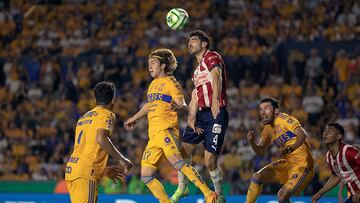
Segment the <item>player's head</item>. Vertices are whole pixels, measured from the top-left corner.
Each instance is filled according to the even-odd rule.
[[[278,113],[279,109],[279,103],[276,99],[268,97],[261,100],[259,106],[259,110],[261,119],[264,125],[271,124],[273,123],[275,119],[275,115]]]
[[[343,126],[338,123],[334,122],[332,123],[328,123],[325,128],[322,137],[323,135],[323,141],[325,145],[333,144],[342,140],[343,137],[345,132]]]
[[[158,77],[162,74],[167,75],[172,75],[175,70],[177,66],[177,61],[175,56],[171,50],[169,49],[162,48],[154,51],[150,53],[148,60],[148,66],[150,74],[153,78],[157,78]]]
[[[196,30],[192,32],[191,32],[189,36],[188,48],[190,53],[191,54],[195,55],[205,50],[209,49],[211,41],[211,40],[208,35],[204,32],[200,30]]]
[[[101,105],[108,106],[112,109],[114,104],[116,88],[114,84],[110,82],[100,82],[98,83],[97,83],[94,89],[94,93],[96,102],[96,105]]]

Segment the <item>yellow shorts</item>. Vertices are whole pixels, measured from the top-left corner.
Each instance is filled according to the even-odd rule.
[[[179,155],[180,157],[180,144],[179,133],[178,129],[167,129],[161,131],[154,136],[154,137],[149,140],[145,150],[144,151],[141,163],[142,168],[143,167],[148,167],[157,168],[160,161],[164,156],[165,154],[165,157],[169,157],[175,154]]]
[[[72,203],[95,203],[97,202],[98,194],[98,183],[92,180],[84,178],[78,178],[74,180],[66,180],[66,184],[69,191],[71,202]]]
[[[285,159],[281,159],[279,160],[271,163],[267,166],[275,172],[277,178],[283,186],[291,190],[293,195],[299,195],[301,191],[303,191],[308,184],[309,184],[312,179],[314,175],[314,167],[312,166],[301,164],[294,166],[290,167]]]

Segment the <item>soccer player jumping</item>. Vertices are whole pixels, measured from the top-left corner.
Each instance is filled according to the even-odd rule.
[[[216,191],[219,195],[218,203],[226,202],[222,192],[222,176],[221,171],[217,164],[217,159],[222,147],[225,137],[225,133],[228,126],[229,117],[226,106],[227,102],[226,87],[227,89],[227,73],[223,59],[217,52],[209,50],[210,44],[210,39],[203,31],[197,30],[190,33],[188,45],[189,52],[196,57],[198,64],[193,74],[192,79],[195,85],[195,89],[192,94],[192,98],[189,106],[188,125],[185,132],[182,137],[183,157],[190,162],[192,153],[197,145],[202,142],[205,148],[205,164],[208,169]],[[178,173],[179,184],[177,189],[171,199],[175,202],[178,202],[180,198],[189,195],[189,190],[186,184],[184,175],[180,172]]]
[[[139,112],[125,122],[126,129],[131,130],[139,119],[147,115],[148,119],[148,126],[149,140],[143,154],[141,165],[141,179],[159,201],[161,203],[171,203],[162,185],[154,176],[161,158],[165,156],[172,166],[186,175],[204,194],[206,203],[215,203],[218,197],[217,194],[209,189],[204,181],[196,170],[182,159],[179,146],[180,140],[178,121],[178,111],[187,110],[181,86],[172,75],[177,66],[176,58],[171,50],[167,49],[159,49],[152,52],[148,58],[150,75],[154,78],[149,87],[147,93],[147,102]]]

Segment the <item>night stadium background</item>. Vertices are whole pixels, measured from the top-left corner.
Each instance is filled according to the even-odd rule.
[[[115,82],[117,89],[116,105],[114,111],[117,116],[117,125],[113,136],[115,145],[134,163],[134,167],[124,183],[116,185],[106,178],[101,184],[99,202],[156,202],[140,179],[139,174],[141,156],[147,140],[147,124],[145,118],[132,133],[124,130],[123,122],[140,108],[145,100],[146,87],[151,81],[147,68],[147,56],[154,49],[164,47],[173,50],[179,63],[175,76],[182,85],[188,103],[193,86],[190,79],[196,60],[188,54],[187,43],[189,31],[202,28],[214,40],[212,49],[222,54],[229,72],[228,91],[230,120],[225,147],[219,159],[224,175],[224,190],[229,202],[244,202],[252,173],[280,156],[275,147],[270,148],[264,157],[256,156],[246,140],[246,132],[254,128],[259,136],[261,129],[257,108],[260,97],[271,96],[280,100],[282,110],[298,118],[306,130],[316,162],[316,173],[314,179],[296,201],[309,202],[311,196],[324,185],[331,173],[324,159],[325,149],[321,142],[322,126],[329,121],[336,121],[344,125],[346,133],[344,139],[347,143],[360,144],[360,0],[311,0],[307,1],[293,0],[232,0],[194,1],[178,0],[174,1],[158,0],[136,1],[117,0],[90,1],[80,0],[2,0],[0,6],[0,202],[70,202],[68,195],[56,195],[67,192],[64,180],[64,165],[73,147],[74,137],[74,126],[79,116],[94,106],[92,91],[95,84],[102,80]],[[175,7],[184,8],[190,15],[189,25],[182,31],[173,31],[168,28],[165,21],[166,12]],[[177,182],[176,171],[166,162],[162,162],[158,176],[169,194],[175,190]],[[199,148],[193,158],[195,167],[205,179],[211,182],[208,173],[203,164],[203,148]],[[261,202],[275,201],[280,185],[264,185]],[[339,189],[335,188],[327,194],[327,202],[337,202]],[[201,202],[199,195],[180,202]],[[191,194],[201,194],[195,187],[191,186]],[[181,130],[187,126],[183,117],[180,124]]]

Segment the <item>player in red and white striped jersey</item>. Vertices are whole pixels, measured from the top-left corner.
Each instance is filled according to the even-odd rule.
[[[344,134],[344,128],[340,124],[336,123],[328,123],[323,133],[323,143],[327,146],[328,150],[326,154],[326,160],[332,173],[332,174],[328,181],[322,189],[317,193],[313,197],[313,202],[316,202],[320,197],[338,184],[339,184],[342,179],[345,183],[348,191],[351,195],[345,202],[346,203],[352,202],[356,203],[360,203],[360,150],[352,145],[346,144],[342,142],[342,138]]]
[[[197,30],[190,33],[188,47],[190,54],[196,57],[198,65],[195,69],[192,79],[195,87],[189,107],[188,126],[182,136],[183,156],[190,157],[197,145],[203,143],[205,150],[205,164],[209,171],[215,190],[219,195],[218,203],[226,202],[222,193],[222,177],[220,168],[217,165],[217,159],[225,139],[225,133],[227,129],[229,120],[228,112],[226,108],[227,102],[226,87],[227,89],[227,72],[223,59],[217,52],[209,50],[210,44],[210,39],[203,31]],[[181,197],[186,196],[188,193],[183,174],[179,173],[179,185],[177,190],[172,197],[172,202],[177,202]]]
[[[214,51],[207,50],[199,56],[202,58],[198,58],[199,64],[196,68],[192,76],[192,80],[194,83],[196,90],[197,99],[199,108],[209,108],[213,106],[213,100],[219,102],[219,107],[225,107],[227,102],[226,88],[227,86],[227,75],[224,62],[222,58],[218,53]],[[213,71],[217,71],[218,76],[218,80],[219,84],[214,84],[214,78],[212,74]],[[213,89],[213,87],[218,85],[219,86],[218,90]],[[194,49],[190,45],[189,49]]]

